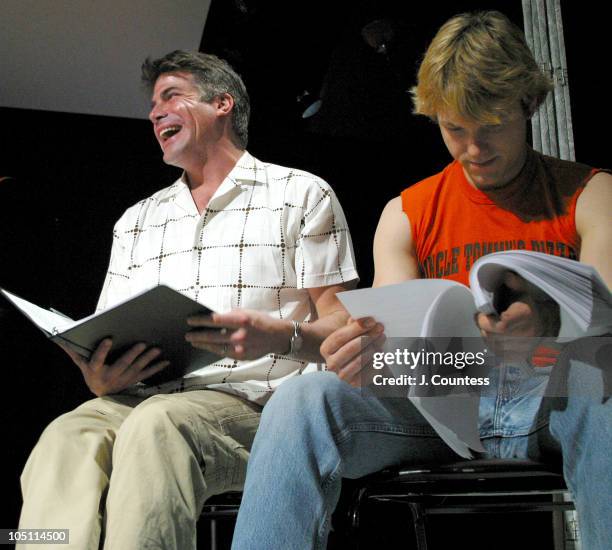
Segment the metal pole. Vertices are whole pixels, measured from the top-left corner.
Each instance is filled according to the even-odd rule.
[[[545,112],[546,114],[542,126],[545,132],[543,139],[544,149],[542,153],[553,156],[558,157],[559,153],[559,149],[557,139],[557,129],[555,113],[555,99],[553,94],[549,94],[544,103]],[[537,16],[537,41],[540,45],[540,57],[542,65],[546,73],[551,76],[553,75],[550,53],[550,47],[548,37],[548,33],[546,12],[546,8],[544,0],[537,0],[536,6]]]
[[[547,97],[542,107],[532,118],[533,147],[540,152],[567,160],[575,160],[573,133],[564,40],[561,13],[560,0],[522,0],[525,35],[527,43],[531,49],[537,62],[552,79],[554,84],[553,93]]]
[[[555,87],[554,89],[557,120],[559,130],[558,139],[561,159],[574,161],[575,157],[568,78],[560,0],[547,0],[547,9],[548,25],[550,34],[551,54]]]
[[[533,30],[534,28],[532,8],[532,0],[522,0],[524,23],[524,31],[527,43],[537,61],[539,62],[536,52],[535,39]],[[541,110],[539,110],[533,114],[531,121],[532,127],[532,146],[537,151],[542,152],[543,148],[541,122]]]

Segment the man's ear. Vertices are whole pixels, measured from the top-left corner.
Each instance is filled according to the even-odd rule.
[[[228,93],[223,93],[214,98],[216,108],[218,112],[221,116],[225,116],[229,115],[232,111],[234,107],[234,100],[232,96]]]

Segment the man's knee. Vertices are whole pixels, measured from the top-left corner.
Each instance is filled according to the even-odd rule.
[[[42,433],[37,444],[38,446],[47,444],[60,445],[68,441],[73,442],[80,439],[80,435],[83,431],[83,423],[79,414],[75,414],[75,411],[71,411],[56,418],[50,423],[46,427]]]
[[[350,388],[345,382],[341,381],[335,373],[329,372],[315,372],[295,377],[282,384],[276,391],[273,399],[277,401],[293,402],[299,404],[316,402],[322,399],[332,399],[339,398],[342,393]]]
[[[562,401],[562,405],[553,409],[550,416],[550,430],[553,435],[565,448],[575,452],[585,452],[594,456],[609,456],[612,448],[612,401],[606,394],[604,379],[600,370],[595,367],[579,361],[571,361],[567,387],[568,395],[567,399]]]
[[[578,411],[574,416],[575,430],[582,432],[584,444],[595,449],[604,449],[607,457],[612,449],[612,402],[608,400],[603,402],[597,399],[588,397],[580,400],[576,399],[575,401],[579,401],[579,405],[573,404],[574,410]],[[567,416],[563,419],[567,422]]]
[[[107,414],[100,408],[95,407],[96,400],[92,400],[56,418],[45,428],[38,441],[37,447],[47,447],[58,449],[74,448],[82,445],[86,446],[108,438],[109,434],[109,423]]]
[[[351,391],[350,387],[333,373],[329,372],[315,372],[296,377],[281,384],[264,408],[262,416],[262,423],[290,423],[307,421],[309,416],[318,419],[326,416],[329,411],[330,405],[337,406],[341,404],[346,393]]]
[[[104,413],[94,407],[85,407],[81,406],[56,418],[45,428],[33,449],[22,473],[21,479],[23,488],[30,479],[37,479],[46,472],[68,466],[73,467],[77,464],[87,467],[88,464],[96,463],[98,468],[109,474],[111,466],[111,460],[114,437],[114,429],[108,422]]]
[[[223,432],[213,406],[199,406],[195,410],[188,401],[172,394],[152,396],[137,406],[123,424],[118,433],[113,452],[114,476],[133,476],[136,472],[142,481],[155,477],[159,487],[176,484],[174,480],[179,477],[192,488],[197,502],[210,495],[241,488],[245,477],[248,452],[244,446]],[[194,505],[194,509],[198,509],[199,505]]]

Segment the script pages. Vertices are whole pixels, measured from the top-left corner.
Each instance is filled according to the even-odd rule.
[[[412,337],[427,337],[441,347],[452,337],[480,340],[480,334],[474,322],[475,307],[474,300],[469,288],[456,282],[438,279],[418,279],[384,287],[361,289],[339,293],[338,297],[353,318],[371,316],[384,325],[387,338],[385,352],[393,352],[393,339]],[[445,395],[420,396],[416,386],[409,386],[406,395],[443,440],[458,454],[465,458],[472,458],[471,449],[484,453],[479,437],[478,424],[479,396],[472,391],[454,391]]]
[[[76,321],[58,312],[42,308],[5,290],[0,289],[3,295],[36,326],[45,333],[50,340],[64,343],[85,357],[89,357],[102,339],[110,336],[113,340],[113,349],[117,355],[138,342],[145,342],[150,346],[159,346],[162,351],[162,357],[171,361],[171,365],[144,382],[150,384],[158,384],[181,376],[210,364],[219,358],[216,354],[203,350],[195,349],[185,341],[184,336],[189,329],[186,320],[189,315],[211,313],[210,309],[173,289],[162,285],[141,293],[113,307]]]
[[[528,251],[505,251],[487,255],[476,261],[470,273],[470,288],[451,281],[436,279],[419,279],[385,287],[355,290],[337,294],[341,301],[353,318],[371,316],[384,324],[387,338],[426,337],[440,341],[440,337],[460,337],[475,341],[481,336],[474,322],[474,315],[478,310],[488,314],[500,313],[494,310],[494,294],[505,272],[509,270],[518,274],[555,300],[560,306],[561,324],[559,339],[565,340],[612,333],[612,296],[607,286],[593,267],[574,260]],[[478,434],[478,398],[472,391],[462,395],[461,391],[440,397],[418,397],[412,387],[407,390],[407,395],[444,441],[461,456],[467,458],[472,456],[470,450],[483,451]]]
[[[594,336],[612,332],[612,294],[598,272],[591,266],[577,261],[537,252],[517,250],[494,253],[480,258],[474,265],[470,273],[470,284],[474,295],[477,308],[487,314],[494,313],[493,303],[494,293],[505,271],[509,270],[513,271],[537,287],[560,305],[561,321],[560,338],[577,338],[585,336]]]

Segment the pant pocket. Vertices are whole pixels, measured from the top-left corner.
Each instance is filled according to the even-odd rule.
[[[250,412],[226,418],[223,422],[224,439],[229,453],[225,490],[228,491],[241,491],[245,481],[248,458],[255,434],[259,424],[260,414]]]

